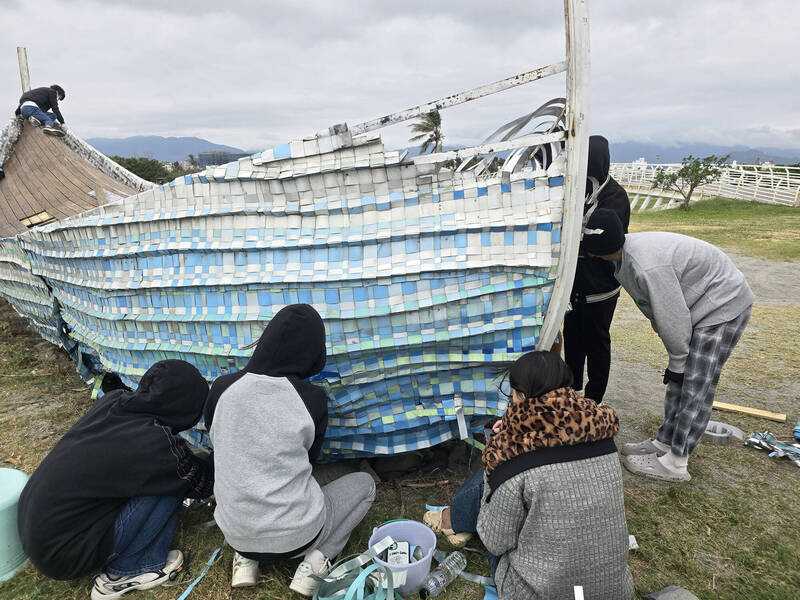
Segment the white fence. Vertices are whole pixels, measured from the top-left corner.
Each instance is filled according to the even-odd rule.
[[[692,201],[710,197],[721,197],[756,201],[771,204],[797,207],[800,203],[800,168],[768,165],[742,165],[732,164],[724,167],[720,179],[695,190]],[[612,163],[610,170],[612,177],[625,187],[631,200],[632,209],[644,210],[648,208],[657,209],[671,208],[677,206],[680,194],[650,188],[656,172],[660,167],[670,172],[680,169],[681,164],[649,164],[641,160],[631,163]]]

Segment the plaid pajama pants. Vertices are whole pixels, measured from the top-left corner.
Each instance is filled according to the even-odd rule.
[[[708,327],[694,328],[682,384],[670,381],[667,385],[665,400],[664,420],[658,431],[657,439],[670,446],[673,453],[679,456],[690,456],[704,432],[711,415],[713,401],[720,374],[723,366],[742,334],[750,317],[752,307],[749,307],[737,317],[725,323]]]

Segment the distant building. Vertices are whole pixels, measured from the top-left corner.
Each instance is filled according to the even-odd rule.
[[[234,161],[249,155],[248,153],[239,153],[224,151],[207,151],[205,152],[200,152],[197,156],[197,162],[199,167],[205,167],[213,165],[220,165]]]

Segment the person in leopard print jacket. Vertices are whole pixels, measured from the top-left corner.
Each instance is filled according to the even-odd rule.
[[[492,555],[490,561],[500,600],[574,598],[574,586],[582,586],[585,599],[630,600],[634,587],[627,561],[628,535],[625,517],[621,471],[613,439],[620,427],[613,409],[578,395],[571,387],[572,373],[562,359],[553,353],[537,351],[524,354],[505,371],[511,391],[509,408],[495,425],[482,457],[483,468],[467,480],[455,494],[448,511],[429,511],[423,520],[457,545],[465,543],[475,530]]]

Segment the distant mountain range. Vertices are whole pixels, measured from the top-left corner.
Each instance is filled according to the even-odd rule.
[[[671,145],[631,141],[614,142],[610,144],[612,162],[631,162],[643,157],[648,163],[674,163],[689,155],[703,157],[713,154],[720,156],[730,154],[732,160],[747,164],[772,160],[777,164],[791,164],[800,163],[800,149],[771,148],[753,149],[743,145],[725,146],[702,143],[685,143]],[[197,155],[201,152],[214,150],[240,153],[245,152],[238,148],[214,143],[201,138],[189,137],[136,136],[127,138],[93,138],[85,140],[107,156],[115,155],[127,157],[143,157],[172,162],[186,160],[189,154]],[[410,157],[418,154],[418,146],[408,148]],[[456,149],[456,146],[445,146],[446,150]]]
[[[85,141],[107,156],[140,157],[172,162],[187,160],[190,153],[196,157],[200,152],[209,151],[224,151],[234,153],[243,153],[241,149],[225,145],[216,144],[202,138],[192,137],[135,136],[126,138],[92,138]]]
[[[736,146],[725,146],[702,143],[683,143],[676,145],[662,145],[650,143],[627,141],[629,142],[610,142],[611,162],[631,162],[643,157],[649,163],[677,163],[690,154],[696,157],[705,157],[713,154],[719,156],[730,154],[730,160],[743,164],[754,164],[757,160],[762,163],[772,159],[776,164],[791,164],[800,163],[800,149],[770,148],[755,149],[740,145]]]

